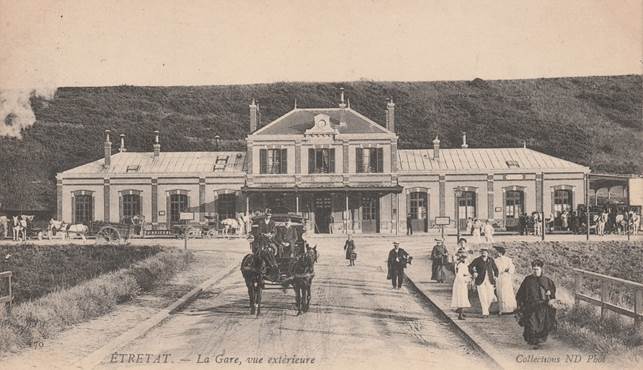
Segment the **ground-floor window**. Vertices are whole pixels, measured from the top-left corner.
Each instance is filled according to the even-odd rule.
[[[572,210],[573,206],[572,201],[572,190],[554,190],[554,211],[555,215],[560,215],[563,211],[567,210],[568,212]]]
[[[220,221],[229,218],[236,219],[236,198],[235,194],[223,194],[218,197],[216,204],[217,213]]]
[[[77,194],[74,198],[74,224],[87,224],[93,221],[93,198],[91,194]]]
[[[170,223],[174,224],[180,222],[180,213],[185,212],[188,208],[188,196],[185,194],[170,194],[170,204],[169,208],[170,218]]]
[[[428,198],[426,192],[413,192],[409,194],[409,214],[412,230],[417,231],[422,231],[426,232],[428,225]]]
[[[519,219],[520,215],[524,213],[524,192],[519,190],[513,190],[505,192],[505,228],[512,228],[519,227]]]
[[[476,193],[472,191],[461,191],[456,201],[458,209],[457,209],[459,222],[458,223],[461,230],[466,230],[467,221],[470,217],[472,219],[476,217]]]
[[[122,215],[123,219],[131,220],[135,216],[141,216],[141,198],[139,194],[122,194]]]

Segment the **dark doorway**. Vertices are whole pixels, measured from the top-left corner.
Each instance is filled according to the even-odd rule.
[[[317,194],[314,200],[314,210],[315,228],[316,233],[330,233],[330,226],[332,211],[332,200],[330,195]]]
[[[470,232],[466,229],[467,227],[467,221],[469,218],[474,219],[476,216],[476,193],[472,191],[462,191],[456,202],[458,209],[457,209],[459,221],[458,224],[460,230],[463,231]]]
[[[363,195],[361,204],[362,208],[362,233],[379,233],[379,222],[380,224],[379,215],[379,196],[375,194],[370,194],[368,195]]]
[[[505,225],[506,229],[511,230],[518,230],[520,226],[519,221],[520,215],[524,214],[524,195],[523,191],[506,191],[505,198]]]

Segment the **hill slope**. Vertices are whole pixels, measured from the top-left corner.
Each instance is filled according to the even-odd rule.
[[[470,147],[517,147],[525,140],[534,149],[591,167],[595,172],[639,173],[641,169],[642,93],[641,75],[626,76],[487,81],[419,82],[281,83],[250,85],[189,87],[139,87],[59,88],[51,101],[32,97],[31,104],[38,121],[23,133],[23,141],[0,136],[0,200],[5,208],[55,209],[55,173],[102,157],[103,130],[110,128],[115,134],[126,133],[129,151],[151,151],[154,129],[161,129],[162,151],[214,150],[214,135],[221,135],[221,149],[244,149],[244,139],[248,132],[248,105],[252,98],[257,98],[261,106],[262,123],[267,123],[290,110],[295,98],[299,107],[337,107],[339,86],[344,86],[352,108],[383,124],[386,99],[392,97],[396,104],[396,125],[400,138],[400,148],[430,148],[434,134],[439,132],[443,147],[459,147],[461,131],[466,131]]]

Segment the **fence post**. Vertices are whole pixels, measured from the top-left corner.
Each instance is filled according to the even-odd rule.
[[[601,291],[600,295],[601,305],[601,320],[604,320],[605,316],[606,316],[607,312],[605,304],[606,301],[608,296],[607,282],[605,280],[601,279]]]
[[[635,323],[635,327],[637,330],[641,330],[642,326],[641,325],[641,320],[639,315],[643,315],[643,289],[635,289],[634,302]]]
[[[578,294],[580,294],[582,287],[582,276],[581,272],[577,271],[575,271],[574,280],[574,297],[575,305],[579,305],[579,301]]]
[[[8,309],[7,314],[8,312],[8,316],[10,316],[12,311],[12,302],[13,298],[12,293],[12,277],[10,274],[8,277],[8,292],[9,296]]]

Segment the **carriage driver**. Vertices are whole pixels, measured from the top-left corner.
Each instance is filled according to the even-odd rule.
[[[285,230],[281,233],[278,233],[279,237],[279,243],[281,251],[280,252],[282,258],[283,256],[283,249],[287,248],[290,258],[294,257],[295,253],[296,244],[298,239],[298,234],[297,230],[293,225],[292,219],[291,221],[289,218],[285,226]]]

